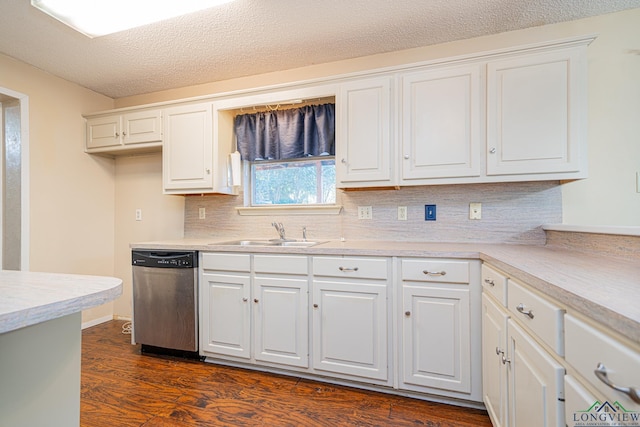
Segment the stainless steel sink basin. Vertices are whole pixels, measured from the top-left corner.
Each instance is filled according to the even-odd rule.
[[[277,239],[273,240],[237,240],[225,242],[215,243],[211,243],[211,245],[234,246],[242,246],[265,247],[311,247],[325,242],[314,241],[292,240],[280,240]]]

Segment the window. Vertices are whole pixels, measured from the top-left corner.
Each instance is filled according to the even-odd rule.
[[[284,161],[261,161],[251,162],[251,206],[292,205],[312,205],[335,204],[336,200],[335,167],[335,160],[332,155],[312,158],[292,159]]]

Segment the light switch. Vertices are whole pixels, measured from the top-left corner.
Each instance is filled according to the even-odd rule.
[[[138,221],[142,221],[142,210],[138,208],[138,209],[135,210],[135,220]]]

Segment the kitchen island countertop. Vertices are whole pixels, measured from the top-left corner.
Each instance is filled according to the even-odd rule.
[[[11,271],[0,271],[0,334],[55,319],[90,308],[98,306],[115,299],[122,294],[122,280],[109,277],[67,274]]]
[[[131,248],[151,250],[158,249],[193,250],[216,252],[291,253],[312,255],[390,256],[407,257],[480,259],[503,271],[513,278],[521,281],[569,308],[615,331],[635,344],[640,346],[640,260],[615,258],[558,247],[505,244],[409,242],[364,240],[330,241],[309,248],[290,247],[243,247],[218,244],[231,239],[210,238],[206,239],[187,238],[179,240],[138,243],[130,244]]]

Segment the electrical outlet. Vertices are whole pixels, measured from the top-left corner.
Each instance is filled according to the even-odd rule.
[[[480,220],[482,217],[482,213],[481,209],[482,207],[481,203],[470,203],[469,206],[469,219],[474,220]]]
[[[358,219],[362,220],[363,219],[368,219],[366,220],[372,219],[372,207],[370,206],[358,206]]]
[[[199,219],[205,219],[206,217],[206,209],[204,207],[200,207],[198,213],[199,211]]]
[[[425,205],[425,221],[435,221],[436,219],[436,205]]]
[[[408,216],[407,211],[407,207],[405,206],[398,206],[397,211],[397,219],[399,220],[406,221]]]
[[[138,221],[142,221],[142,210],[138,208],[138,209],[135,210],[135,220]]]

